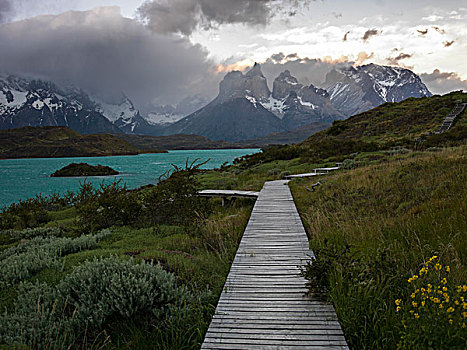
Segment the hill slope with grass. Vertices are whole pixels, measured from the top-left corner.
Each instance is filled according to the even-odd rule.
[[[247,167],[278,160],[290,160],[296,158],[306,158],[314,162],[326,159],[333,161],[342,161],[349,155],[353,153],[386,150],[398,147],[406,147],[416,149],[425,149],[430,147],[462,145],[467,138],[467,111],[463,112],[449,131],[441,134],[434,133],[439,127],[444,119],[453,109],[457,103],[467,102],[467,93],[459,92],[453,92],[442,96],[437,96],[421,98],[410,98],[400,103],[386,103],[369,111],[354,116],[342,121],[335,121],[331,127],[313,135],[301,143],[288,146],[267,148],[261,153],[244,157],[243,166]]]
[[[311,192],[307,190],[317,179],[294,180],[291,185],[294,198],[310,239],[310,243],[317,260],[304,268],[311,292],[325,292],[334,305],[351,349],[392,349],[396,348],[405,349],[463,349],[467,340],[466,324],[467,276],[467,208],[465,200],[467,196],[467,148],[463,146],[438,150],[400,154],[349,170],[342,170],[318,180],[323,184]]]
[[[102,156],[121,155],[135,155],[141,152],[140,150],[124,140],[112,135],[104,134],[81,135],[67,127],[26,127],[0,131],[0,159],[13,158],[33,158],[66,157]]]

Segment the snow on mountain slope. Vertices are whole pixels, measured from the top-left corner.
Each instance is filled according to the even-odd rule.
[[[92,133],[105,132],[120,133],[120,129],[108,121],[97,109],[97,104],[90,99],[88,95],[78,88],[72,87],[64,88],[50,82],[2,74],[0,78],[0,129],[6,129],[27,126],[68,126],[81,133]]]
[[[409,70],[401,67],[382,66],[374,64],[370,64],[358,67],[348,66],[337,67],[327,74],[324,88],[329,92],[332,104],[340,111],[347,116],[359,113],[375,107],[386,102],[399,102],[410,97],[419,97],[430,96],[432,95],[416,74]]]
[[[175,105],[153,105],[149,106],[149,112],[146,113],[144,117],[151,125],[166,126],[174,123],[180,120],[198,110],[207,105],[209,101],[206,98],[199,94],[195,95],[186,97],[177,104]]]

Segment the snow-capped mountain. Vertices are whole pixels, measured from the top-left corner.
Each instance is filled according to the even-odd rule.
[[[324,88],[328,91],[333,106],[347,117],[370,109],[380,105],[386,102],[399,102],[410,97],[418,97],[431,96],[430,92],[417,75],[408,69],[398,67],[382,66],[374,64],[369,64],[357,67],[349,66],[337,67],[327,74]]]
[[[274,82],[272,93],[258,63],[255,63],[254,67],[245,74],[238,71],[228,72],[219,86],[219,94],[209,105],[168,127],[164,133],[196,133],[210,138],[214,140],[224,139],[230,141],[237,141],[262,137],[274,132],[281,132],[293,130],[308,124],[318,122],[330,122],[344,116],[333,107],[326,91],[312,86],[303,86],[287,71],[280,74]]]
[[[104,132],[121,133],[120,129],[114,125],[98,111],[96,103],[90,99],[88,95],[78,88],[71,88],[63,89],[52,83],[38,80],[30,80],[14,76],[1,75],[0,80],[0,129],[7,129],[26,126],[67,126],[81,133],[97,133]]]
[[[145,116],[145,119],[152,125],[162,126],[166,126],[175,122],[187,116],[201,108],[207,105],[209,101],[205,98],[199,94],[194,96],[189,96],[185,98],[176,105],[152,105],[148,107],[149,111]]]
[[[0,75],[0,129],[7,129],[26,126],[67,126],[78,132],[86,134],[93,133],[154,133],[158,131],[142,117],[129,98],[124,95],[112,98],[92,97],[82,90],[75,87],[61,87],[51,82],[23,78],[10,75]]]
[[[282,121],[286,130],[292,130],[314,122],[331,122],[344,116],[332,106],[328,92],[312,85],[306,86],[300,84],[296,78],[292,76],[288,70],[284,70],[275,80],[273,84],[273,90],[268,102],[262,105],[278,116]]]

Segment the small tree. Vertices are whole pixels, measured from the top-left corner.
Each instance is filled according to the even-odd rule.
[[[89,227],[91,230],[95,230],[110,227],[114,225],[129,225],[136,222],[141,212],[141,205],[135,193],[127,191],[126,184],[121,185],[121,180],[116,180],[110,183],[101,183],[99,188],[95,189],[90,183],[84,182],[76,196],[76,206],[79,216],[80,224],[85,227]]]
[[[199,185],[196,176],[200,171],[200,167],[208,162],[196,163],[199,159],[195,159],[191,164],[187,160],[184,168],[172,164],[174,170],[165,174],[159,178],[159,183],[144,194],[143,199],[145,218],[149,224],[154,225],[162,223],[187,226],[191,226],[200,220],[205,218],[209,212],[207,200],[198,196],[197,195]]]

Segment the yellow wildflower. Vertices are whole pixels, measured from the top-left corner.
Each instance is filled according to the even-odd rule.
[[[456,310],[452,307],[449,307],[446,311],[449,313],[451,313],[455,311]]]
[[[453,322],[453,320],[451,319],[449,319],[449,324],[452,324]]]
[[[401,309],[401,307],[399,306],[396,307],[396,312],[399,312]]]
[[[442,289],[442,290],[446,292],[448,290],[447,287],[443,286]]]
[[[415,309],[417,307],[417,303],[413,301],[412,304],[412,305]]]
[[[445,268],[446,272],[450,272],[450,267],[447,265]]]
[[[411,298],[415,298],[415,293],[412,293],[411,296]]]
[[[447,279],[445,278],[443,278],[441,282],[444,284],[447,284]]]
[[[395,302],[396,305],[399,306],[401,302],[401,299],[396,299]]]
[[[414,315],[416,319],[419,319],[419,315],[420,314],[416,313]]]
[[[421,303],[422,307],[425,306],[425,301],[422,301]]]

